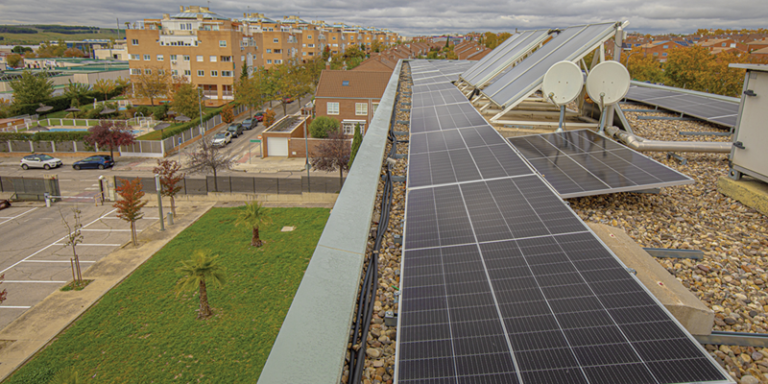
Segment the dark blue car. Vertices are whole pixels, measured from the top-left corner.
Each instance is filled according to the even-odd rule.
[[[73,168],[77,170],[90,168],[97,169],[104,169],[108,167],[111,167],[115,164],[111,156],[99,155],[94,156],[78,161],[73,164]]]

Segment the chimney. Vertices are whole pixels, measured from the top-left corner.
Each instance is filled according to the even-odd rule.
[[[163,14],[163,20],[170,20],[170,15],[166,13],[167,14]]]
[[[180,6],[180,12],[184,12],[184,6]]]

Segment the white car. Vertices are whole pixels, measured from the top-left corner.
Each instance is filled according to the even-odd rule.
[[[225,133],[219,133],[215,134],[212,140],[212,145],[215,146],[225,146],[231,142],[232,137],[231,133],[227,132]]]
[[[47,170],[52,168],[56,168],[62,165],[61,159],[53,157],[49,155],[45,154],[34,154],[26,156],[21,159],[20,165],[22,169],[26,170],[30,168],[43,168]]]

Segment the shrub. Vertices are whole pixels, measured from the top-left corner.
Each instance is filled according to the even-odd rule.
[[[312,121],[309,127],[311,137],[316,138],[327,138],[330,133],[338,130],[340,125],[339,121],[333,118],[325,116],[321,116]]]
[[[231,105],[226,105],[223,109],[221,113],[222,117],[222,121],[226,123],[230,123],[234,121],[234,117],[233,110]]]

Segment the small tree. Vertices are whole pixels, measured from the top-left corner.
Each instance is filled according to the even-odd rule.
[[[130,145],[134,143],[133,134],[129,131],[129,127],[121,122],[105,121],[101,121],[95,126],[89,128],[90,135],[86,136],[84,139],[89,145],[93,145],[97,144],[101,147],[110,147],[110,156],[114,159],[114,149],[126,145]]]
[[[93,90],[100,93],[104,95],[104,101],[109,99],[108,95],[115,90],[117,85],[112,80],[108,79],[98,79],[93,85]]]
[[[222,110],[221,114],[222,120],[223,121],[228,124],[233,122],[234,120],[234,116],[233,111],[231,105],[226,105]]]
[[[9,67],[16,68],[22,66],[23,66],[23,58],[18,54],[12,54],[12,55],[7,56],[6,61]]]
[[[349,167],[351,168],[353,162],[355,158],[363,139],[362,137],[361,128],[358,122],[355,127],[355,131],[352,143],[350,156],[349,161]]]
[[[82,275],[79,257],[76,251],[76,245],[83,242],[83,236],[81,230],[83,226],[81,222],[81,212],[77,207],[73,207],[72,210],[74,222],[71,226],[64,215],[60,212],[63,222],[67,230],[66,242],[65,247],[71,247],[73,252],[73,258],[71,259],[73,271],[73,288],[75,288],[78,284],[82,282]]]
[[[170,82],[171,78],[170,73],[165,71],[160,68],[146,68],[141,73],[141,74],[133,76],[132,80],[135,85],[135,92],[137,97],[140,97],[150,99],[150,105],[154,105],[154,99],[159,96],[167,95],[170,87]]]
[[[145,194],[142,189],[141,179],[137,178],[133,180],[127,180],[115,189],[121,198],[112,206],[118,210],[117,217],[130,223],[131,229],[132,241],[134,246],[138,246],[135,222],[143,217],[144,213],[140,210],[148,203],[141,200]]]
[[[217,174],[220,170],[231,169],[233,161],[219,153],[219,148],[213,145],[211,139],[202,138],[198,146],[196,151],[191,154],[188,169],[191,173],[206,173],[210,170],[213,174],[214,178],[214,190],[218,193]]]
[[[181,84],[173,95],[173,99],[171,103],[171,106],[173,110],[186,116],[192,119],[199,117],[199,111],[200,109],[197,88],[191,84]]]
[[[170,198],[171,206],[171,210],[174,217],[176,216],[175,205],[175,197],[182,188],[179,184],[184,178],[186,174],[178,172],[181,170],[181,165],[176,161],[164,159],[162,160],[157,160],[158,166],[153,169],[153,173],[160,176],[161,190],[161,194]]]
[[[271,126],[275,121],[275,113],[272,109],[268,109],[264,112],[263,117],[264,127],[267,128]]]
[[[314,138],[327,138],[329,134],[338,130],[340,126],[339,121],[331,117],[325,116],[320,116],[311,122],[309,128],[310,136]]]
[[[314,169],[331,172],[339,169],[339,185],[341,190],[343,183],[343,172],[349,169],[350,148],[349,144],[341,130],[336,130],[329,135],[328,139],[324,140],[322,144],[318,146],[313,157],[311,159],[311,165]]]
[[[194,289],[199,289],[199,297],[200,303],[197,319],[203,319],[210,317],[213,314],[208,301],[207,288],[207,282],[223,285],[226,281],[226,272],[224,268],[219,265],[219,259],[218,255],[212,257],[207,251],[196,250],[191,259],[185,261],[181,261],[181,266],[176,268],[176,272],[184,276],[177,282],[177,293]]]
[[[45,102],[50,98],[53,92],[53,81],[49,79],[48,75],[44,72],[36,75],[26,69],[20,77],[10,81],[9,84],[14,92],[14,98],[13,103],[17,105],[26,104],[33,104]]]
[[[252,233],[251,246],[260,247],[263,243],[259,236],[259,228],[268,224],[271,222],[269,215],[270,211],[257,201],[245,205],[244,209],[240,212],[235,223],[236,226],[244,225],[252,229]]]
[[[81,49],[76,48],[72,48],[66,49],[63,53],[64,58],[65,57],[74,58],[81,58],[86,56],[83,51],[79,50]]]

